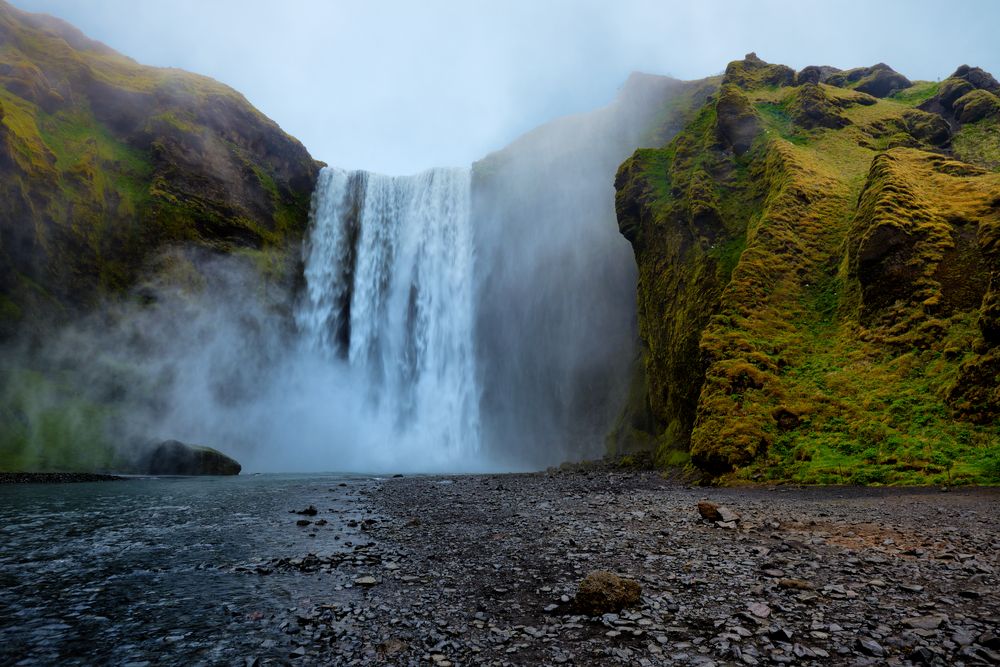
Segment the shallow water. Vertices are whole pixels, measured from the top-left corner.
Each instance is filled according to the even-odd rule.
[[[337,581],[282,572],[262,577],[239,569],[257,561],[350,550],[368,539],[346,522],[361,518],[359,500],[373,483],[362,477],[257,475],[225,478],[138,479],[119,482],[47,485],[36,484],[0,486],[0,664],[242,663],[245,656],[282,655],[286,637],[279,620],[316,600],[327,601],[350,592],[337,592]],[[322,527],[297,528],[298,515],[289,512],[312,504],[330,524]]]

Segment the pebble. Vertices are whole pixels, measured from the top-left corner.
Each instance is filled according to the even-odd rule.
[[[380,482],[377,491],[360,500],[354,523],[363,533],[346,550],[259,561],[246,568],[247,576],[292,571],[329,581],[330,601],[313,600],[313,612],[292,614],[284,631],[297,630],[284,654],[299,663],[340,664],[520,665],[547,664],[660,666],[798,664],[984,664],[1000,651],[995,555],[999,548],[991,499],[959,488],[946,495],[852,489],[713,489],[718,520],[703,520],[697,488],[686,488],[655,474],[596,467],[534,475],[464,476],[395,478]],[[643,588],[637,605],[612,614],[588,618],[572,605],[578,583],[594,569],[605,569],[636,580]],[[722,521],[722,508],[736,516]]]

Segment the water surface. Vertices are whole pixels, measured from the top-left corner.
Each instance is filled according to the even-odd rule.
[[[363,477],[260,475],[237,477],[136,479],[119,482],[46,485],[24,484],[0,486],[0,664],[242,663],[245,656],[286,656],[287,627],[281,629],[283,615],[293,619],[295,609],[350,594],[335,577],[309,577],[287,572],[260,576],[243,570],[257,561],[349,550],[368,539],[347,521],[361,519],[360,499],[373,485]],[[295,521],[303,517],[289,512],[315,504],[327,526],[297,527]]]

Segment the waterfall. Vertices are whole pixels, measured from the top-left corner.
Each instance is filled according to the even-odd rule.
[[[429,458],[456,464],[479,450],[479,400],[473,343],[473,250],[470,226],[470,177],[467,169],[434,169],[411,177],[391,177],[372,173],[325,168],[321,172],[313,203],[312,228],[304,250],[306,291],[295,315],[306,344],[325,357],[347,365],[362,380],[355,390],[362,394],[369,413],[363,417],[393,428],[393,437],[404,440],[408,451],[426,452]]]

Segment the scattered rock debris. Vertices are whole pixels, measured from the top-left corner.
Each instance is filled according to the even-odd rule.
[[[996,521],[1000,489],[957,489],[946,495],[923,489],[793,488],[713,489],[718,503],[697,502],[702,491],[664,480],[654,473],[584,468],[529,475],[451,476],[444,486],[434,477],[390,478],[359,501],[356,524],[368,540],[334,554],[275,559],[245,569],[261,576],[273,572],[329,579],[330,600],[313,600],[307,610],[297,610],[281,631],[289,637],[285,656],[295,664],[490,665],[830,665],[986,665],[1000,660],[1000,602],[997,597],[1000,544]],[[718,525],[738,521],[738,530],[718,530]],[[726,506],[740,510],[737,518],[721,514]]]

